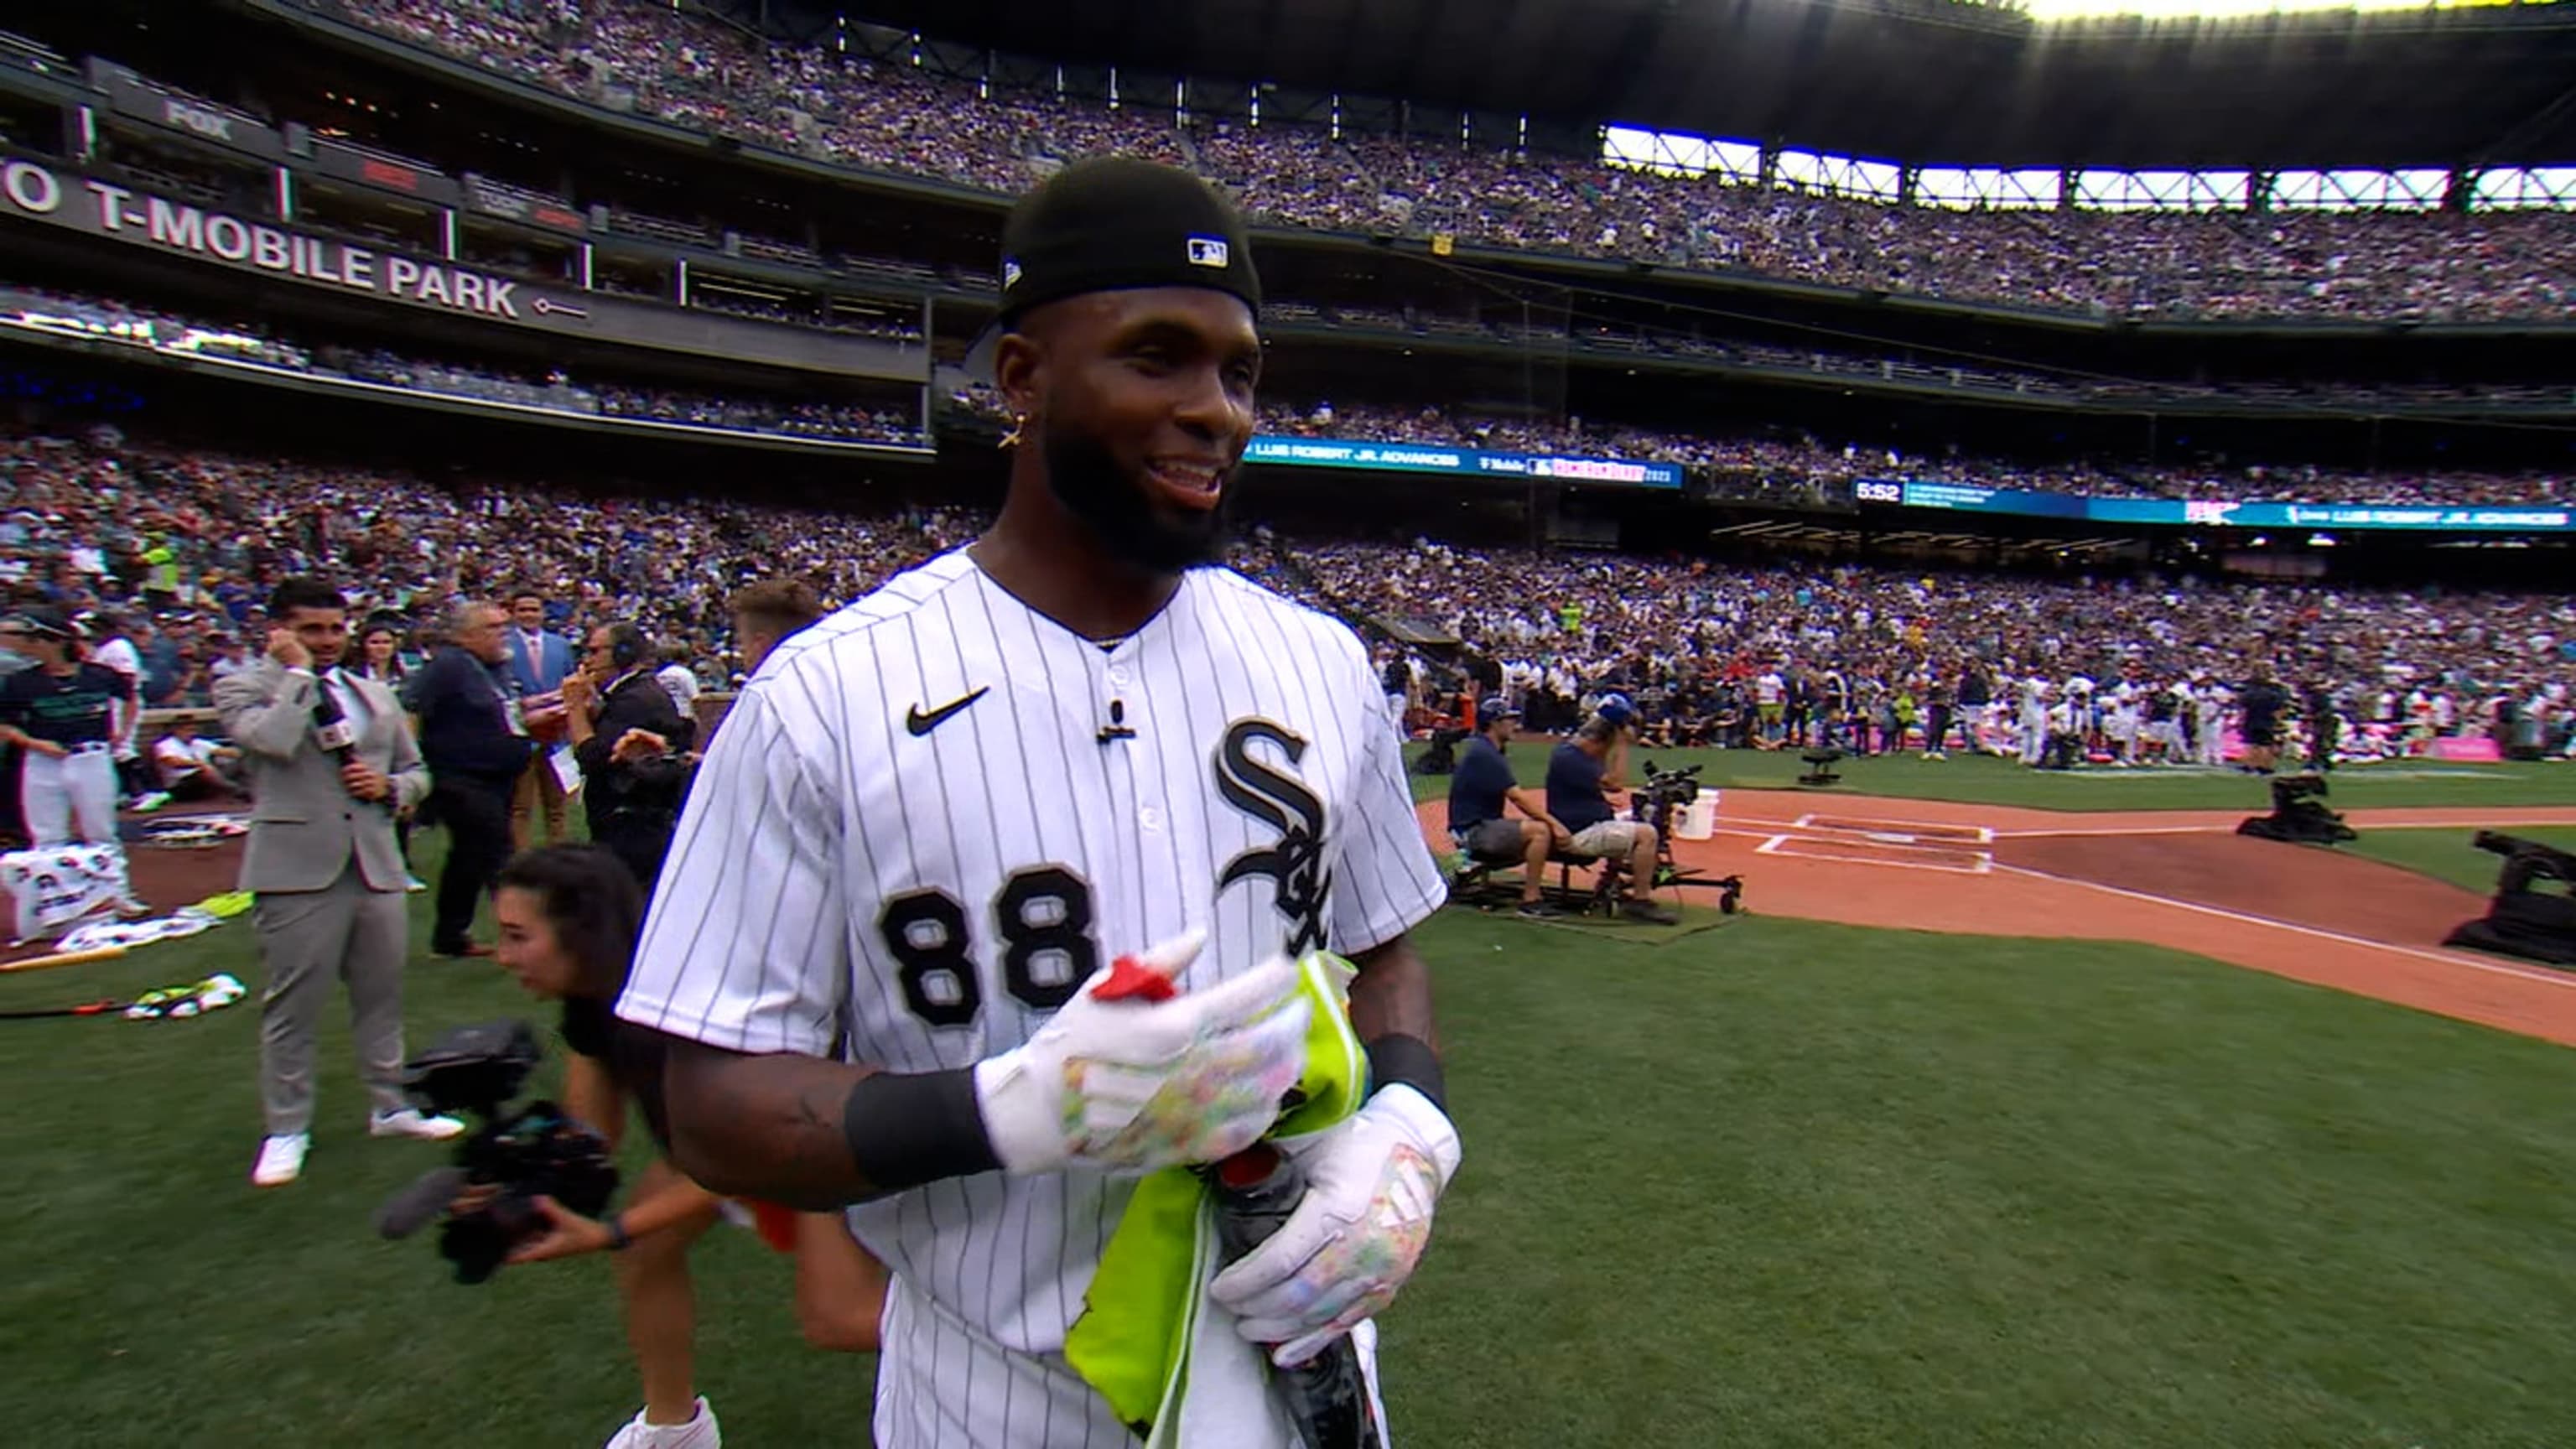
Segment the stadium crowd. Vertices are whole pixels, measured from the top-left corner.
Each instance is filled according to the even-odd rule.
[[[1286,567],[1310,595],[1351,618],[1404,620],[1417,637],[1457,639],[1463,651],[1445,670],[1417,656],[1408,663],[1413,704],[1497,689],[1541,728],[1568,728],[1609,691],[1632,699],[1649,743],[1768,748],[1827,743],[1865,754],[1913,745],[1936,753],[1957,734],[1933,730],[1935,705],[1953,727],[1985,731],[1960,742],[2040,763],[2047,740],[2071,735],[2085,752],[2121,761],[2217,762],[2225,735],[2241,728],[2249,686],[2268,677],[2288,696],[2309,738],[2329,715],[2338,723],[2329,745],[2344,760],[2391,758],[2447,736],[2492,740],[2499,751],[2576,753],[2568,686],[2576,681],[2576,604],[2564,594],[2442,594],[2235,582],[2046,580],[1862,566],[1715,568],[1698,561],[1458,549],[1420,538],[1407,545],[1337,543],[1296,546]]]
[[[350,12],[381,30],[539,85],[797,154],[1016,194],[1047,163],[1112,149],[1192,166],[1235,190],[1247,210],[1276,223],[1325,229],[1447,234],[1469,243],[1619,258],[1836,285],[2110,315],[2480,320],[2576,316],[2576,233],[2557,212],[2404,213],[1942,210],[1614,167],[1597,158],[1526,155],[1447,139],[1346,135],[1205,120],[1184,129],[1162,105],[1100,107],[933,76],[819,48],[758,43],[740,30],[642,0],[356,0]]]
[[[2404,506],[2576,501],[2576,487],[2559,472],[2358,472],[2315,467],[2250,464],[2227,466],[2153,465],[2131,462],[2038,464],[2001,457],[1948,453],[1939,456],[1799,435],[1708,437],[1569,419],[1562,423],[1438,409],[1324,402],[1263,406],[1262,433],[1444,447],[1676,462],[1703,471],[1721,497],[1747,493],[1849,502],[1849,483],[1864,479],[1929,481],[2105,497],[2361,503]]]
[[[924,446],[921,421],[896,407],[701,393],[588,378],[577,381],[558,369],[539,376],[515,376],[488,365],[472,366],[403,356],[385,349],[300,344],[264,334],[250,326],[180,316],[103,297],[8,284],[0,287],[0,317],[55,331],[66,331],[195,356],[232,357],[323,378],[338,377],[430,393],[589,416],[629,418],[786,436]]]
[[[712,499],[674,503],[521,488],[441,489],[401,470],[369,471],[144,445],[103,427],[82,440],[14,432],[0,438],[0,578],[13,593],[74,615],[101,611],[129,630],[144,657],[146,705],[205,705],[215,679],[259,653],[262,603],[277,578],[317,571],[346,581],[355,619],[384,615],[400,623],[402,659],[416,665],[435,641],[427,631],[452,603],[526,587],[545,595],[549,617],[569,630],[606,618],[634,619],[709,686],[727,684],[736,665],[724,600],[750,579],[798,577],[832,600],[852,599],[894,571],[971,536],[974,519],[944,512],[873,518],[777,510]]]
[[[2151,465],[2133,462],[2035,463],[1993,456],[1912,453],[1796,434],[1712,436],[1573,418],[1557,421],[1379,404],[1319,402],[1265,405],[1260,430],[1279,435],[1677,463],[1698,471],[1718,496],[1846,505],[1856,479],[1907,479],[2092,496],[2418,505],[2520,504],[2576,501],[2576,485],[2557,472],[2349,472],[2308,467]],[[0,319],[196,356],[228,356],[298,372],[588,416],[636,418],[775,435],[926,446],[922,421],[895,406],[698,393],[548,372],[541,377],[399,355],[386,349],[299,345],[240,324],[186,317],[101,296],[8,284],[0,287]],[[955,397],[968,411],[996,412],[989,389],[967,388]]]
[[[2173,690],[2231,688],[2269,667],[2300,687],[2321,686],[2351,719],[2353,748],[2404,749],[2410,735],[2493,733],[2502,747],[2525,722],[2551,750],[2566,750],[2567,685],[2576,679],[2576,604],[2567,595],[2427,594],[2284,585],[2059,581],[1805,564],[1734,570],[1680,559],[1461,550],[1423,539],[1407,545],[1283,541],[1258,531],[1232,553],[1237,568],[1383,635],[1376,621],[1399,620],[1462,643],[1465,666],[1526,703],[1535,721],[1566,721],[1606,689],[1631,693],[1654,739],[1760,745],[1794,739],[1796,705],[1830,699],[1874,722],[1873,742],[1894,744],[1941,692],[2009,700],[2025,680],[2048,680],[2052,706],[2128,684],[2142,701]],[[402,661],[417,663],[449,604],[517,589],[538,591],[555,626],[572,632],[611,618],[635,619],[704,687],[723,688],[740,668],[724,607],[731,592],[756,578],[799,578],[835,604],[974,534],[982,520],[957,509],[865,517],[714,500],[648,501],[512,485],[444,489],[397,471],[371,472],[144,445],[104,427],[79,440],[18,432],[0,438],[0,586],[128,635],[142,658],[147,705],[204,704],[214,680],[256,654],[262,600],[277,577],[316,570],[346,581],[356,617],[391,620]],[[2372,735],[2386,695],[2399,730]],[[1784,707],[1766,737],[1763,703]]]

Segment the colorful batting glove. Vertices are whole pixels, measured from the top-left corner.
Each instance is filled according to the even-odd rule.
[[[1101,970],[1025,1044],[975,1065],[974,1081],[987,1135],[1004,1171],[1025,1176],[1077,1166],[1132,1172],[1216,1161],[1256,1141],[1278,1117],[1283,1099],[1303,1075],[1309,1008],[1294,960],[1282,958],[1204,990],[1173,993],[1168,983],[1200,953],[1205,933],[1194,932]]]
[[[1298,1365],[1393,1301],[1426,1248],[1436,1202],[1460,1164],[1462,1150],[1455,1128],[1437,1106],[1413,1088],[1396,1083],[1377,1091],[1359,1112],[1321,1134],[1280,1143],[1300,1161],[1309,1186],[1298,1207],[1266,1243],[1216,1276],[1209,1290],[1215,1301],[1238,1316],[1238,1333],[1255,1344],[1274,1345],[1272,1360],[1282,1368]]]

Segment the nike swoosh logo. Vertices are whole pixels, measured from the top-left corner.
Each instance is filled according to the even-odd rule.
[[[989,686],[981,687],[954,701],[926,712],[918,704],[910,708],[906,722],[909,733],[915,737],[926,736],[941,724],[970,707],[989,692]]]

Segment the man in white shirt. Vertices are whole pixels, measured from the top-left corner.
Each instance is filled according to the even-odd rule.
[[[666,661],[655,675],[655,680],[665,691],[684,718],[695,719],[695,702],[701,691],[700,682],[688,663],[690,650],[685,643],[671,645],[666,654]]]
[[[142,701],[141,683],[143,666],[139,650],[126,635],[124,618],[114,610],[100,609],[85,622],[93,636],[103,640],[88,649],[87,658],[118,673],[127,682],[127,695],[118,705],[111,743],[119,785],[127,804],[138,810],[154,809],[168,800],[168,795],[153,788],[148,773],[141,768],[136,736]]]
[[[198,718],[184,712],[173,719],[169,733],[155,743],[151,755],[167,791],[174,799],[189,800],[247,796],[239,766],[241,751],[202,737],[198,732]]]

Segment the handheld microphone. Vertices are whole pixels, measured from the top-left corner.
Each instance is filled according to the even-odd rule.
[[[355,731],[325,679],[316,674],[316,698],[311,712],[316,744],[343,766],[357,762],[355,750]]]
[[[311,713],[315,742],[343,768],[360,762],[355,749],[356,732],[325,678],[316,673],[317,691]],[[371,801],[388,809],[392,808],[390,800]]]

